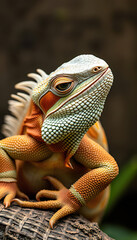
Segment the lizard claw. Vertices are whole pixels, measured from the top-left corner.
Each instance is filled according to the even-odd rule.
[[[23,201],[17,198],[14,198],[14,200],[13,198],[11,202],[15,202],[19,205],[21,206],[21,205]]]

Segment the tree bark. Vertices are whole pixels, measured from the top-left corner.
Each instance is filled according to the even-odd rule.
[[[34,209],[26,208],[22,208],[14,204],[6,210],[3,205],[4,204],[0,204],[0,239],[7,240],[11,239],[18,240],[16,239],[23,240],[29,240],[33,239],[38,240],[64,240],[68,239],[75,240],[89,239],[98,240],[98,239],[103,240],[113,240],[109,237],[99,229],[98,223],[92,223],[85,219],[79,215],[71,215],[64,218],[59,221],[55,224],[54,229],[50,229],[49,224],[49,220],[54,212],[52,211]]]

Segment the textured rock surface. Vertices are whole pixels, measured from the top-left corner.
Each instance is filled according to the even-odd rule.
[[[97,240],[113,240],[104,233],[100,230],[97,223],[91,223],[82,217],[78,215],[72,215],[67,217],[60,221],[55,225],[53,230],[49,228],[49,220],[54,213],[51,211],[47,211],[37,210],[26,208],[21,208],[15,205],[7,209],[4,209],[4,205],[0,204],[0,239],[7,240],[11,239],[20,240],[29,240],[33,239],[38,240],[80,240],[84,239]]]

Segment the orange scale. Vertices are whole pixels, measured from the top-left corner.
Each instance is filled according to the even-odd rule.
[[[45,114],[46,114],[49,109],[60,99],[60,97],[55,95],[51,92],[49,92],[45,94],[40,100],[40,105]]]

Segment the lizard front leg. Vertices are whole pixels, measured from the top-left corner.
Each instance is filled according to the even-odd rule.
[[[98,144],[93,141],[86,136],[84,136],[77,151],[74,156],[76,160],[86,167],[91,170],[84,175],[73,184],[70,189],[66,189],[59,181],[50,177],[49,179],[56,189],[57,187],[59,191],[44,190],[40,191],[37,195],[37,201],[42,197],[51,198],[57,200],[52,200],[40,202],[33,202],[35,203],[28,202],[24,202],[16,199],[15,201],[20,205],[25,207],[33,207],[46,209],[51,208],[62,208],[56,212],[50,220],[50,226],[53,228],[54,223],[59,219],[69,214],[77,211],[80,207],[85,205],[89,200],[93,198],[108,186],[113,179],[115,178],[118,173],[118,168],[117,164],[112,156],[107,152]]]
[[[9,206],[12,200],[15,196],[22,197],[28,199],[28,197],[18,189],[17,185],[15,164],[14,160],[17,159],[25,161],[38,161],[46,159],[51,154],[48,149],[44,143],[40,143],[28,136],[22,135],[23,136],[19,135],[18,136],[14,136],[7,138],[4,139],[0,141],[0,199],[4,197],[4,204],[7,208]]]

